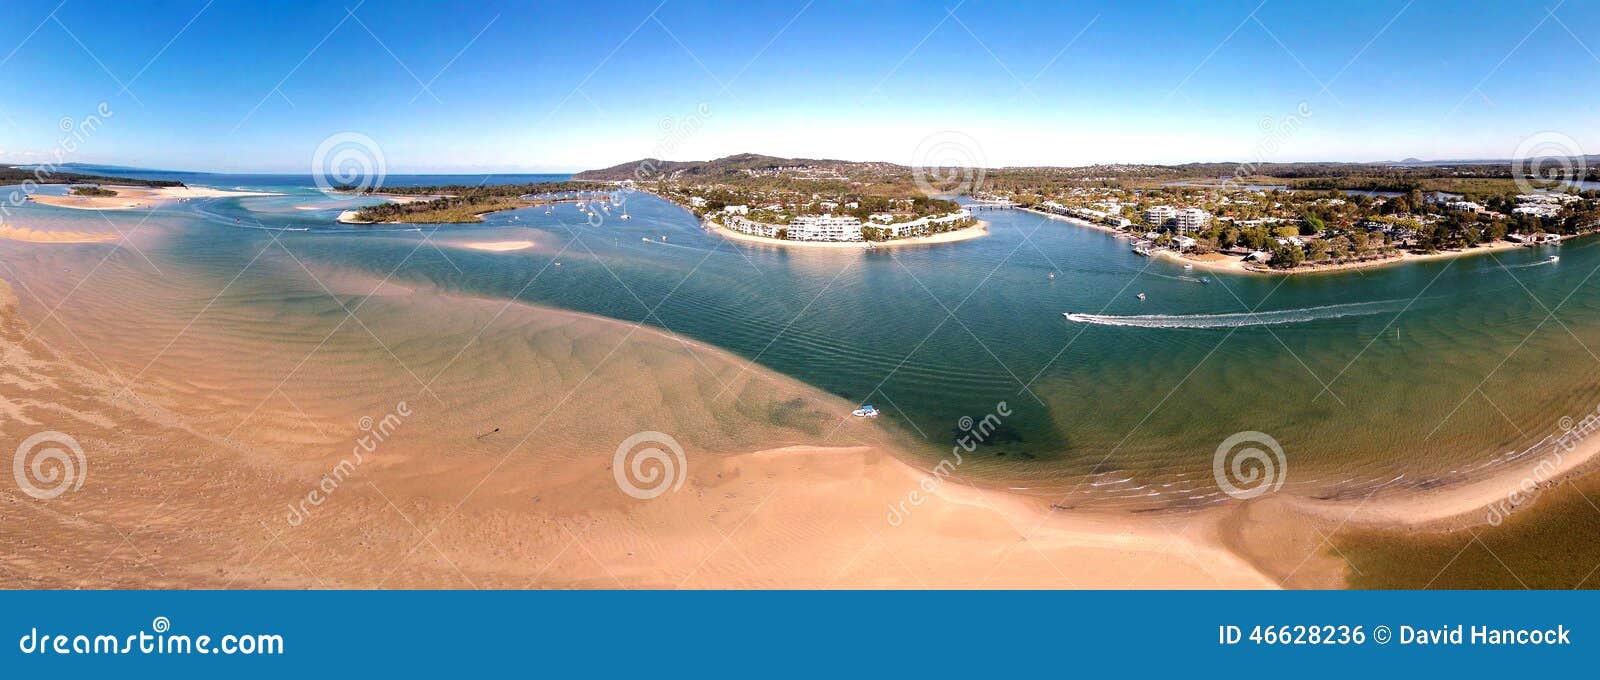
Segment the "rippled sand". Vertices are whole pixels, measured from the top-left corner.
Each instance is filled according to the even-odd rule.
[[[1060,512],[1036,501],[929,477],[894,456],[901,435],[847,415],[851,405],[710,347],[622,322],[494,300],[468,298],[304,262],[283,246],[269,246],[236,278],[191,273],[178,261],[105,245],[83,251],[16,243],[0,246],[17,302],[4,301],[0,337],[0,435],[8,444],[40,431],[65,432],[87,455],[82,487],[45,501],[6,489],[0,507],[0,581],[12,587],[1268,587],[1274,583],[1212,540],[1214,521],[1199,515],[1150,520]],[[682,485],[647,500],[624,493],[612,466],[620,443],[634,433],[657,431],[682,444],[685,465],[666,478]]]

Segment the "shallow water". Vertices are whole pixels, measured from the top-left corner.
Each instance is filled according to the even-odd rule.
[[[1345,273],[1285,277],[1200,274],[1159,258],[1140,258],[1110,234],[1021,212],[984,212],[991,235],[957,243],[866,252],[785,248],[733,242],[704,231],[686,211],[642,193],[628,195],[626,222],[617,210],[592,217],[569,205],[496,213],[480,225],[348,227],[332,219],[355,202],[314,192],[309,178],[239,176],[187,182],[285,192],[288,196],[184,202],[152,213],[75,211],[29,204],[12,217],[86,226],[109,219],[126,230],[142,219],[166,235],[145,249],[151,265],[222,289],[259,253],[281,245],[298,260],[236,285],[232,315],[285,320],[285,337],[301,334],[293,318],[332,313],[308,275],[338,272],[362,279],[361,293],[378,280],[572,309],[645,324],[719,347],[857,403],[874,403],[931,464],[947,457],[966,424],[1000,410],[1010,412],[973,452],[962,451],[960,473],[1043,495],[1071,495],[1071,503],[1194,505],[1222,500],[1211,470],[1218,445],[1236,432],[1268,434],[1285,449],[1286,489],[1309,495],[1353,495],[1385,485],[1427,485],[1486,469],[1556,431],[1559,417],[1587,414],[1600,400],[1592,348],[1600,346],[1600,308],[1594,296],[1600,249],[1588,238],[1559,248],[1531,249]],[[464,250],[456,243],[529,239],[534,249],[499,253]],[[208,321],[226,336],[228,315]]]

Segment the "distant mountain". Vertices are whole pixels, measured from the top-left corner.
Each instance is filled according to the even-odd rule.
[[[588,170],[572,175],[574,180],[609,181],[657,179],[681,179],[686,178],[711,179],[753,176],[803,168],[824,174],[831,173],[843,177],[875,172],[905,172],[907,168],[894,164],[875,162],[858,162],[823,159],[785,158],[749,153],[743,153],[707,161],[666,161],[650,158],[642,159],[601,169]]]

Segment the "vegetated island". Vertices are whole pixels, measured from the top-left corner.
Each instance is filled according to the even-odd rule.
[[[896,164],[783,158],[753,154],[741,154],[708,161],[666,161],[647,159],[580,173],[573,177],[642,187],[689,210],[709,228],[724,236],[743,241],[802,246],[843,248],[946,242],[986,235],[983,223],[955,201],[927,196],[916,186],[914,169]]]
[[[33,166],[0,165],[0,185],[17,185],[28,183],[43,185],[63,184],[76,185],[112,185],[156,188],[171,187],[183,187],[185,183],[169,180],[143,179],[57,171]]]
[[[482,215],[507,210],[536,206],[558,201],[577,199],[551,197],[560,194],[593,194],[606,190],[605,185],[592,182],[567,181],[563,182],[486,185],[448,185],[362,188],[351,186],[336,186],[334,190],[359,195],[388,198],[390,202],[347,211],[338,218],[340,222],[355,224],[392,223],[418,223],[433,224],[482,222]]]

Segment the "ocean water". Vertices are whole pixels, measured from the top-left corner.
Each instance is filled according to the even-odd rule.
[[[1595,297],[1600,251],[1595,240],[1355,272],[1284,277],[1210,273],[1131,253],[1126,242],[1099,231],[1016,211],[983,212],[990,235],[959,243],[856,251],[786,248],[733,242],[703,230],[688,212],[645,193],[626,194],[627,219],[581,215],[572,204],[499,213],[476,225],[346,226],[332,221],[339,211],[373,200],[323,196],[306,176],[182,176],[189,183],[284,192],[285,196],[194,201],[157,210],[154,218],[171,233],[148,253],[155,263],[224,285],[275,239],[316,271],[348,271],[406,286],[428,286],[490,299],[515,299],[640,323],[718,347],[856,403],[873,403],[925,466],[959,456],[959,475],[1073,504],[1131,506],[1201,505],[1226,500],[1212,476],[1219,447],[1237,433],[1281,446],[1284,489],[1313,496],[1356,497],[1382,487],[1428,487],[1492,470],[1600,405],[1600,306]],[[529,250],[492,253],[452,247],[464,241],[532,240]],[[91,222],[101,215],[30,205],[32,217]],[[258,293],[248,301],[263,314],[281,314],[297,300]],[[994,424],[970,450],[951,448],[990,413]],[[409,183],[459,182],[460,178],[416,176]],[[100,213],[130,223],[142,215]]]

